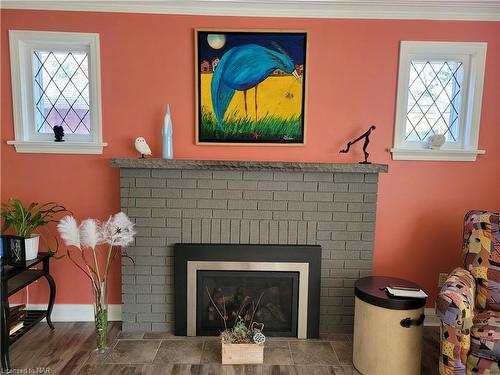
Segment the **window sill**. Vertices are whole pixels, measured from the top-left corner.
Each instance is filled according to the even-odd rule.
[[[478,154],[485,154],[485,150],[464,150],[456,149],[458,150],[448,149],[415,149],[393,148],[390,150],[393,160],[413,160],[436,161],[475,161]]]
[[[13,145],[18,153],[41,153],[64,154],[103,154],[103,149],[108,143],[95,143],[71,142],[36,141],[32,142],[26,141],[7,141],[7,144]]]

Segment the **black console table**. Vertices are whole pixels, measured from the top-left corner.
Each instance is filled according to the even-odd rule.
[[[1,328],[1,367],[2,371],[6,371],[10,369],[9,352],[9,346],[29,331],[32,327],[45,318],[52,331],[54,327],[50,319],[55,297],[56,289],[55,283],[49,272],[49,263],[50,257],[48,253],[39,253],[37,258],[26,262],[26,266],[16,267],[2,265],[1,270],[1,308],[0,312]],[[47,310],[27,310],[23,328],[9,336],[10,327],[9,320],[9,304],[8,297],[17,292],[41,277],[46,277],[50,288],[50,296]],[[42,264],[41,268],[35,266],[40,264]]]

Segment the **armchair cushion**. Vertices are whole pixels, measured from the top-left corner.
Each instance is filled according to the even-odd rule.
[[[488,311],[484,311],[476,315],[474,319],[474,325],[471,331],[471,353],[479,357],[498,361],[500,358],[500,312],[489,310]]]
[[[471,273],[461,268],[456,268],[449,276],[437,297],[436,310],[436,314],[443,323],[461,330],[468,330],[473,326],[475,283]]]
[[[471,211],[465,216],[464,239],[464,256],[465,268],[470,271],[476,280],[477,286],[476,307],[482,309],[500,311],[500,235],[499,228],[500,214],[486,211]]]

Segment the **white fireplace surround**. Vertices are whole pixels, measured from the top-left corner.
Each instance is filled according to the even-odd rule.
[[[309,263],[269,262],[235,262],[225,261],[221,262],[217,261],[187,261],[187,336],[196,336],[197,284],[197,271],[274,271],[299,272],[298,307],[298,312],[297,319],[298,323],[297,332],[297,338],[302,339],[307,338],[307,317],[308,295],[309,271]]]

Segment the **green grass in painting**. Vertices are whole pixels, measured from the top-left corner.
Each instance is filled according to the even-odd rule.
[[[224,131],[219,129],[215,116],[206,110],[202,108],[201,118],[200,141],[254,141],[254,133],[257,128],[258,137],[258,141],[272,141],[293,142],[302,141],[302,124],[300,116],[292,117],[285,119],[269,116],[264,117],[258,120],[257,127],[254,120],[247,118],[239,118],[233,115],[226,116],[224,123]]]

